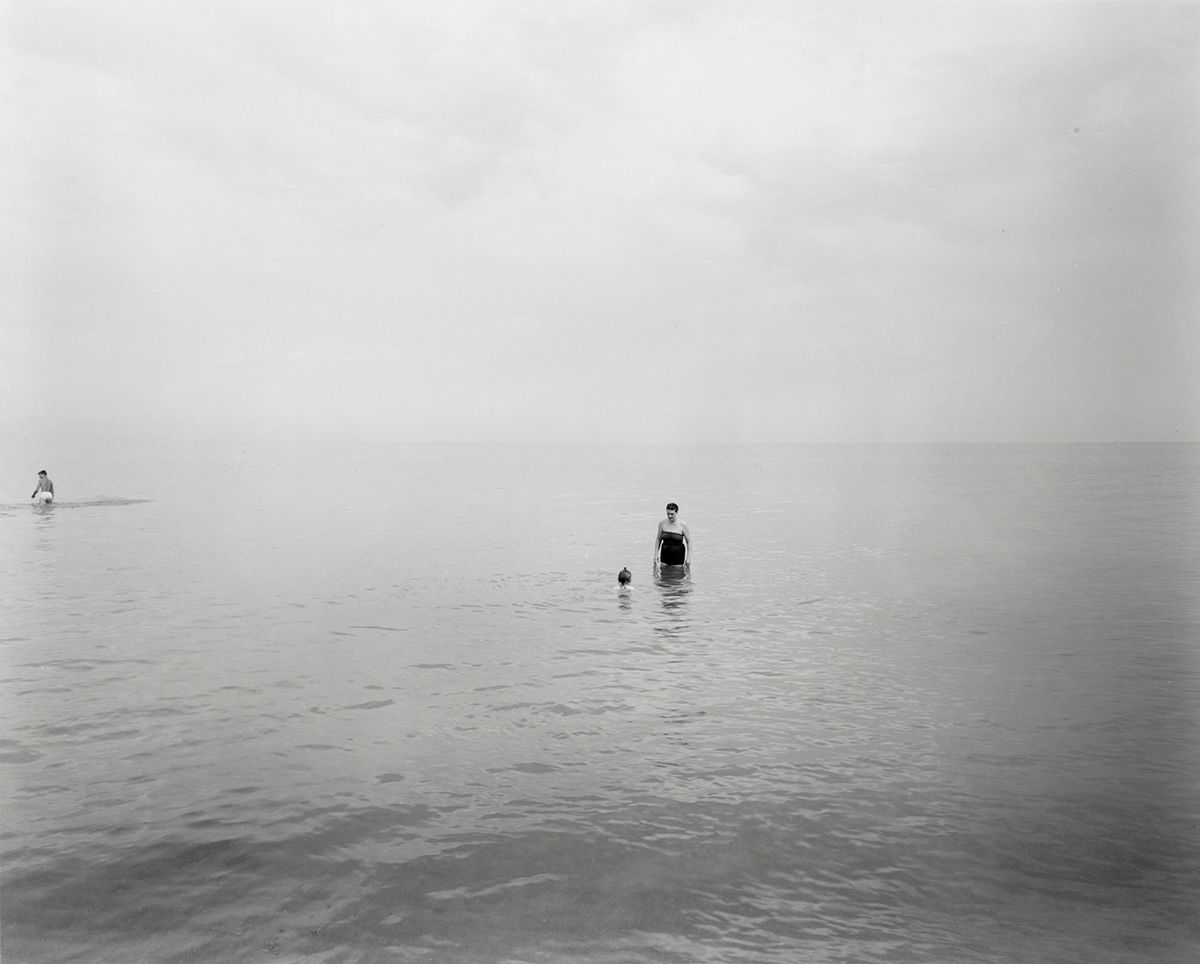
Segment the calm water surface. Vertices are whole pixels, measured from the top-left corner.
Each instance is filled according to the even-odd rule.
[[[0,612],[3,961],[16,962],[753,962],[1192,961],[1200,959],[1200,512],[1200,449],[1193,446],[990,446],[579,448],[417,446],[382,448],[178,447],[32,453],[17,491],[47,462],[61,501],[43,510],[19,500],[0,506]],[[654,527],[671,499],[695,537],[691,576],[654,580],[650,568]],[[628,564],[634,589],[619,594],[614,575]]]

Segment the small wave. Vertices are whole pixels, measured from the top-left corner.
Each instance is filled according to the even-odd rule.
[[[26,503],[11,503],[0,507],[5,510],[16,509],[26,504],[39,511],[49,511],[66,509],[112,507],[130,506],[152,502],[152,499],[102,496],[83,500],[58,500],[48,503],[41,503],[30,501]]]

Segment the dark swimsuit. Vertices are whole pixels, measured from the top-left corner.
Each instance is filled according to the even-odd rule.
[[[661,534],[662,541],[660,551],[660,561],[667,565],[683,565],[687,556],[682,533],[664,531]]]

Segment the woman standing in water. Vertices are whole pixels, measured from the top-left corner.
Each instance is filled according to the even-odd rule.
[[[654,566],[657,571],[660,565],[672,566],[690,566],[690,536],[686,525],[677,522],[678,505],[672,502],[667,504],[666,509],[667,517],[658,524],[654,553]]]

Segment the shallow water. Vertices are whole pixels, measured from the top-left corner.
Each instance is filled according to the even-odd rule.
[[[1200,954],[1200,721],[1198,448],[1186,446],[986,446],[583,448],[413,446],[380,450],[202,447],[112,452],[75,450],[54,461],[57,504],[0,506],[3,705],[3,961],[357,962],[1192,961]],[[650,575],[654,526],[671,498],[694,535],[695,565],[687,578]],[[623,564],[634,570],[633,590],[620,594],[614,577]]]

